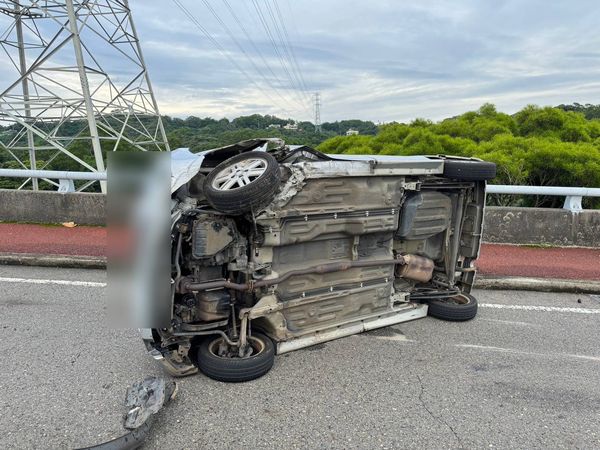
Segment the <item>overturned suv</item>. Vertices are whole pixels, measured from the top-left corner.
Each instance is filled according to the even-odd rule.
[[[254,379],[270,371],[276,355],[334,339],[431,315],[440,319],[459,321],[472,319],[477,313],[477,301],[471,294],[482,231],[486,180],[495,177],[496,165],[479,160],[438,157],[329,156],[303,146],[287,146],[280,141],[254,140],[198,154],[181,149],[173,152],[172,267],[172,318],[170,328],[147,330],[145,341],[151,355],[173,375],[180,376],[201,372],[217,380],[234,382]]]

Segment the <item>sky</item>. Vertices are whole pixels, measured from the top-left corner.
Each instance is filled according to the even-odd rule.
[[[512,113],[528,104],[553,105],[564,103],[600,103],[600,5],[597,0],[421,0],[417,1],[297,0],[179,0],[194,16],[210,38],[182,12],[173,0],[129,0],[161,113],[179,117],[191,115],[232,118],[253,113],[270,114],[304,120],[314,120],[312,92],[321,92],[321,118],[323,122],[345,119],[362,119],[377,122],[408,121],[418,117],[438,120],[475,109],[487,102],[494,103],[499,110]],[[281,41],[274,24],[280,12],[285,26],[279,28]],[[261,20],[259,10],[273,35],[274,46]]]

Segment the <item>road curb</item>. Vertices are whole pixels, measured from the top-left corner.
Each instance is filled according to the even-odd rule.
[[[600,293],[600,282],[589,280],[577,280],[544,278],[537,278],[510,276],[481,275],[477,277],[474,287],[479,289],[502,290],[520,290],[544,292],[555,292],[597,294]]]
[[[478,289],[501,290],[519,290],[549,292],[581,293],[600,294],[600,281],[521,277],[513,276],[478,275],[474,287]],[[90,269],[107,269],[107,257],[87,256],[26,254],[16,253],[0,253],[0,265],[11,265]]]
[[[106,269],[107,261],[105,257],[64,255],[49,255],[18,253],[0,253],[0,265],[9,265],[32,266],[46,267],[67,268],[96,269]]]

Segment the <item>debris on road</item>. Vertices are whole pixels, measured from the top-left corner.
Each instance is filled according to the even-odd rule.
[[[129,432],[108,442],[85,448],[89,450],[126,450],[140,448],[147,439],[149,431],[156,414],[175,397],[178,391],[178,385],[173,381],[167,381],[163,378],[155,377],[147,377],[141,382],[136,382],[127,389],[125,404],[128,410],[124,417],[124,426]]]

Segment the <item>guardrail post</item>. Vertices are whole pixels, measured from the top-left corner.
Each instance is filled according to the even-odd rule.
[[[566,209],[572,212],[579,212],[583,210],[582,205],[582,197],[580,196],[566,196],[565,201],[562,209]]]
[[[74,181],[70,179],[60,179],[59,182],[58,192],[63,192],[61,193],[70,192],[75,192]]]

